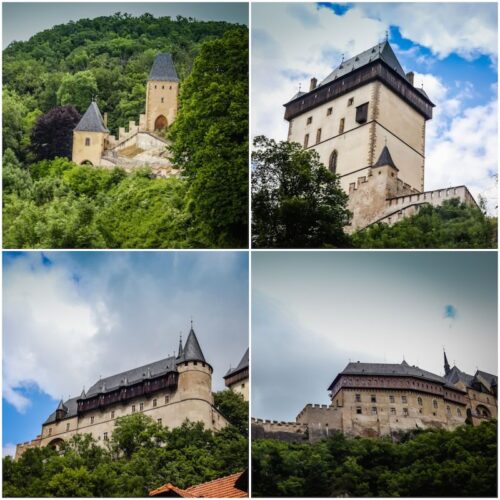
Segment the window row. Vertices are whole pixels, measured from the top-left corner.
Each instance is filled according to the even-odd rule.
[[[368,107],[369,103],[368,102],[356,107],[356,112],[355,121],[360,124],[365,123],[368,117]],[[339,134],[343,133],[345,120],[344,118],[340,118]],[[333,107],[329,107],[326,112],[326,116],[331,116],[333,112]],[[313,121],[313,116],[309,116],[306,121],[306,125],[311,125]]]
[[[409,410],[406,406],[402,410],[403,416],[409,416]],[[378,414],[378,407],[371,407],[371,414],[374,415]],[[396,408],[390,407],[389,411],[392,416],[397,414]],[[363,409],[359,405],[356,409],[356,414],[363,414]],[[451,407],[447,405],[446,409],[448,417],[452,415]],[[462,412],[460,408],[457,408],[456,411],[458,417],[462,417]],[[422,409],[419,409],[419,414],[423,414]],[[436,412],[433,412],[433,415],[436,416]]]

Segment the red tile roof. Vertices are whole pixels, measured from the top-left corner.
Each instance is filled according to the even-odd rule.
[[[241,498],[248,497],[248,492],[240,489],[236,486],[237,481],[245,472],[239,472],[234,474],[207,482],[199,485],[192,486],[184,490],[176,487],[169,483],[150,492],[148,496],[178,496],[188,498]]]

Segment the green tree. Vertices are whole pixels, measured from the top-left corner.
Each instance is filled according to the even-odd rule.
[[[200,246],[233,247],[243,247],[247,246],[248,224],[248,33],[246,27],[229,31],[220,39],[204,43],[194,63],[192,72],[181,87],[180,112],[171,129],[170,137],[173,141],[170,149],[174,163],[181,168],[189,183],[189,204],[196,227],[196,235]]]
[[[248,403],[244,401],[243,396],[231,390],[227,389],[225,390],[214,393],[214,405],[228,421],[238,429],[242,434],[247,435],[248,433],[248,421],[249,417],[248,408]]]
[[[89,71],[82,71],[74,74],[66,74],[63,78],[60,86],[57,92],[58,103],[62,106],[70,105],[75,107],[82,114],[86,111],[92,100],[96,98],[98,91],[97,84],[94,75]]]
[[[416,215],[402,220],[391,226],[384,224],[376,224],[354,234],[353,241],[355,246],[361,248],[451,248],[497,248],[497,218],[485,216],[479,208],[462,203],[457,199],[451,199],[436,207],[429,205],[422,206]]]
[[[350,240],[343,229],[349,222],[350,214],[346,207],[347,203],[347,196],[341,188],[337,176],[330,172],[322,165],[316,152],[312,150],[304,150],[299,144],[285,141],[277,142],[260,135],[254,139],[255,150],[252,154],[252,243],[255,248],[308,248],[343,247],[350,246]]]

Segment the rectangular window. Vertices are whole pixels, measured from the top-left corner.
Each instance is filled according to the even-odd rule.
[[[390,413],[393,415],[397,414],[396,413],[396,409],[393,407],[390,408]]]
[[[306,134],[304,138],[304,148],[307,148],[308,146],[309,138],[309,134]]]
[[[167,394],[165,397],[165,404],[168,404],[169,402],[169,397]]]
[[[371,397],[371,401],[372,403],[376,403],[376,395],[373,395],[372,393]]]
[[[312,122],[312,116],[311,116],[307,118],[307,125],[311,124]]]
[[[134,405],[132,405],[132,413],[135,413],[136,411],[136,406]]]
[[[355,397],[355,401],[357,402],[361,402],[361,396],[360,394],[356,394]]]
[[[408,408],[403,408],[403,414],[406,418],[407,417],[409,413],[408,412]]]
[[[161,103],[164,103],[164,99],[165,98],[161,97]]]
[[[395,397],[392,395],[389,396],[390,403],[394,403],[395,401]]]
[[[339,134],[341,134],[345,131],[344,130],[345,119],[343,118],[340,119],[339,128]]]
[[[332,113],[333,108],[331,107],[330,106],[327,110],[327,116],[330,116]]]
[[[111,419],[114,419],[115,417],[115,411],[111,411]]]
[[[90,138],[86,138],[85,141],[85,146],[90,146],[91,143]]]
[[[52,428],[49,428],[48,431],[48,435],[51,436],[52,432]]]
[[[406,396],[402,396],[402,403],[407,403],[407,398]]]
[[[434,408],[438,408],[438,404],[436,400],[433,400],[433,406]]]
[[[143,411],[144,408],[144,404],[142,403],[140,403],[139,410],[142,411]]]
[[[376,415],[377,413],[377,409],[376,407],[372,407],[371,411],[372,415]]]
[[[156,407],[157,405],[157,399],[153,399],[153,407]]]
[[[94,416],[91,416],[90,419],[90,424],[94,424]]]
[[[362,409],[361,407],[357,407],[356,409],[356,413],[358,414],[362,414]]]
[[[348,99],[348,106],[351,106],[353,104],[354,98],[352,97]]]
[[[364,103],[356,108],[356,122],[361,124],[366,122],[368,117],[368,103]]]
[[[70,425],[68,422],[66,425],[66,431],[69,431],[70,429]]]
[[[162,425],[162,420],[163,419],[159,418],[157,420],[158,425]]]
[[[320,127],[317,131],[316,138],[316,143],[322,142],[321,141],[321,129]]]
[[[104,431],[103,438],[104,441],[108,441],[108,434],[109,433],[105,432]]]

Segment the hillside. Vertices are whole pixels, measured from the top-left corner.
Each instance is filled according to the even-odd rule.
[[[3,152],[4,167],[3,240],[5,248],[239,248],[247,246],[248,222],[248,31],[246,27],[222,22],[201,22],[193,19],[116,14],[112,16],[71,22],[39,33],[26,42],[14,42],[3,51]],[[127,174],[120,168],[106,171],[92,167],[74,165],[70,162],[72,129],[93,98],[108,115],[108,127],[112,134],[144,112],[146,79],[154,58],[159,52],[171,52],[180,81],[179,110],[176,121],[167,131],[174,168],[181,173],[180,177],[156,180],[147,169]]]

